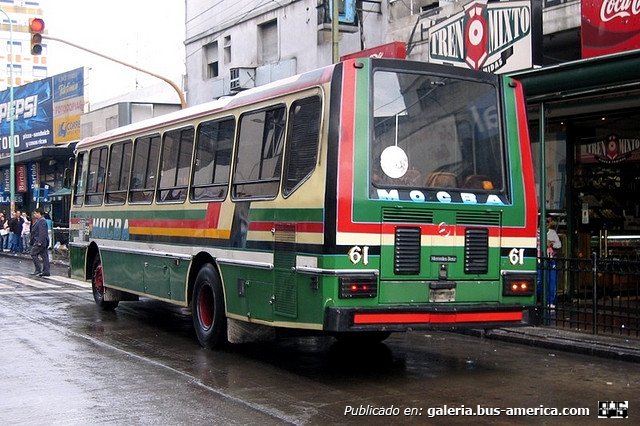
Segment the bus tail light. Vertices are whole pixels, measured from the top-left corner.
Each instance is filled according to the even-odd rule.
[[[375,278],[349,277],[340,277],[340,298],[373,298],[377,296],[377,281]]]
[[[531,296],[536,291],[536,276],[533,274],[515,274],[503,274],[503,296]]]

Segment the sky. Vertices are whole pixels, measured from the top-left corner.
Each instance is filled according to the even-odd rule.
[[[96,51],[168,78],[181,87],[181,77],[185,72],[184,33],[184,0],[114,0],[102,1],[80,0],[40,0],[47,34]],[[142,87],[165,84],[159,79],[91,54],[57,41],[46,40],[48,72],[50,76],[81,67],[87,67],[85,78],[88,82],[84,98],[92,103],[102,102]],[[180,101],[176,93],[176,102]]]

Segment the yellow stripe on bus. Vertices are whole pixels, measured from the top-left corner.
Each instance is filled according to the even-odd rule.
[[[230,230],[226,229],[201,229],[179,228],[169,228],[147,227],[129,227],[129,234],[143,235],[166,236],[191,237],[208,238],[217,238],[228,239],[230,236]]]

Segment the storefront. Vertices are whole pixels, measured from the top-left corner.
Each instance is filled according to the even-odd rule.
[[[528,102],[531,138],[539,188],[539,199],[546,201],[540,207],[543,214],[549,213],[557,217],[558,231],[564,241],[562,255],[566,257],[588,257],[594,252],[603,257],[640,260],[640,50],[567,63],[552,67],[519,73],[516,77],[523,83]]]
[[[70,160],[73,156],[73,148],[74,144],[66,146],[46,147],[18,153],[14,158],[16,173],[16,182],[15,193],[16,209],[30,213],[37,207],[41,207],[50,213],[55,226],[67,227],[69,218],[69,193],[65,177],[70,173]],[[10,157],[1,157],[0,162],[0,175],[2,179],[0,185],[3,189],[0,200],[0,210],[7,214],[10,210],[10,196],[9,183]]]

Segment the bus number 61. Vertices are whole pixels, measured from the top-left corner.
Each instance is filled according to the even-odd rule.
[[[523,265],[524,263],[524,249],[522,248],[513,248],[509,253],[509,260],[512,265],[514,265],[518,264]]]
[[[363,265],[367,265],[369,262],[368,255],[369,251],[369,247],[367,246],[362,247],[358,246],[354,246],[348,251],[348,255],[349,259],[353,264],[357,264],[362,261]]]

